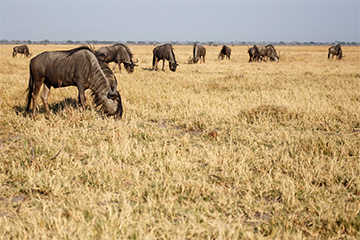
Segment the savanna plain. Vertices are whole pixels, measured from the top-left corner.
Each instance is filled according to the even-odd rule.
[[[275,46],[280,53],[280,62],[248,63],[247,46],[232,46],[231,60],[216,60],[221,46],[207,46],[206,64],[187,64],[188,57],[192,54],[192,46],[173,46],[179,66],[176,72],[171,72],[166,62],[164,71],[152,71],[152,46],[130,46],[139,65],[133,74],[114,70],[125,110],[122,119],[107,117],[92,105],[90,91],[87,92],[88,106],[84,111],[77,102],[77,89],[73,87],[52,89],[49,98],[51,115],[47,118],[40,96],[37,115],[35,119],[25,112],[30,59],[22,56],[12,58],[12,45],[0,45],[0,239],[360,239],[360,47],[342,46],[344,58],[340,60],[327,60],[327,46]],[[70,49],[78,46],[60,45],[28,45],[33,56],[45,51]]]

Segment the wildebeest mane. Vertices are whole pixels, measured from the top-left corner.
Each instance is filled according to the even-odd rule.
[[[104,74],[108,80],[109,80],[110,84],[112,90],[116,90],[117,82],[117,80],[113,72],[110,68],[108,64],[104,61],[98,60],[99,65]]]
[[[174,51],[173,52],[174,49],[172,45],[170,44],[169,44],[171,48],[171,53],[173,57],[174,61],[176,61]]]
[[[193,56],[196,57],[197,57],[197,49],[198,45],[196,44],[194,44],[193,52]]]
[[[98,60],[99,65],[103,74],[105,75],[106,79],[108,82],[112,91],[118,93],[114,96],[119,98],[120,100],[120,107],[117,111],[117,115],[120,111],[121,112],[120,116],[121,115],[123,110],[121,102],[121,97],[117,90],[117,80],[114,74],[107,63],[104,61]],[[98,84],[95,84],[96,91],[92,91],[93,101],[96,107],[101,106],[100,110],[105,111],[104,99],[100,98],[99,97],[98,93],[105,90],[106,92],[107,88],[106,85],[100,82],[95,82]],[[112,98],[109,95],[108,93],[108,98]]]
[[[131,60],[133,57],[133,55],[128,47],[128,46],[125,45],[121,43],[120,43],[113,45],[114,47],[119,45],[123,46],[126,50]]]
[[[72,55],[77,52],[83,50],[87,50],[93,53],[94,54],[95,54],[94,50],[91,47],[83,45],[84,46],[80,46],[80,47],[65,51],[62,52],[66,53],[66,55],[67,57]]]

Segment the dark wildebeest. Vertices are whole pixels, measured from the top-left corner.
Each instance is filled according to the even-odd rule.
[[[171,44],[163,44],[165,45],[158,46],[153,49],[153,62],[152,64],[154,70],[154,66],[156,71],[158,70],[158,61],[163,60],[163,64],[162,69],[164,71],[165,60],[168,60],[169,62],[169,69],[174,72],[175,72],[178,65],[176,61],[174,51],[173,53],[173,48]]]
[[[332,55],[331,57],[333,60],[334,55],[336,55],[338,60],[342,59],[342,50],[340,44],[335,45],[337,46],[331,46],[328,50],[328,59],[330,59],[330,55]]]
[[[22,46],[17,46],[13,48],[13,51],[12,56],[14,57],[18,54],[16,53],[23,54],[27,57],[31,57],[31,52],[30,54],[29,49],[27,45],[20,45]]]
[[[278,55],[273,45],[269,44],[264,47],[257,47],[259,51],[260,59],[259,61],[267,59],[271,61],[279,62],[280,56],[281,55]]]
[[[93,51],[89,47],[84,46],[66,51],[58,51],[44,52],[31,59],[30,64],[30,75],[28,88],[27,105],[26,110],[29,111],[32,99],[33,105],[32,113],[34,117],[37,105],[37,99],[41,86],[44,85],[43,91],[41,97],[48,115],[51,113],[48,105],[47,100],[51,87],[58,88],[58,87],[77,86],[79,94],[78,99],[84,109],[86,105],[85,92],[86,89],[91,89],[95,105],[100,107],[107,115],[115,115],[115,117],[122,117],[123,108],[120,95],[116,88],[117,84],[116,78],[106,63],[97,59]]]
[[[255,44],[254,46],[248,49],[249,58],[249,62],[255,61],[259,61],[259,62],[261,61],[260,56],[259,50],[257,46]]]
[[[225,45],[224,44],[218,56],[218,60],[219,59],[223,60],[225,56],[229,59],[230,59],[231,52],[231,48]]]
[[[126,69],[128,73],[132,73],[134,71],[134,67],[138,65],[134,64],[138,62],[137,59],[134,63],[133,59],[132,61],[133,55],[130,50],[126,45],[122,44],[116,44],[112,46],[105,46],[100,48],[96,51],[96,55],[98,59],[106,62],[107,63],[111,62],[115,62],[115,64],[113,70],[116,66],[117,63],[118,65],[119,70],[121,73],[121,63],[123,63],[125,68]]]
[[[191,57],[190,55],[189,59],[189,63],[197,63],[200,59],[200,63],[201,63],[201,59],[202,57],[202,62],[205,63],[206,48],[200,45],[196,44],[194,44],[193,52],[193,56]]]

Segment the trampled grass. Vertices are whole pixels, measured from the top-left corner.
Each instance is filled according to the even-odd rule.
[[[176,57],[180,65],[175,73],[169,71],[167,62],[165,72],[151,70],[153,46],[131,46],[135,58],[139,58],[139,65],[133,74],[115,72],[124,106],[124,114],[121,120],[106,117],[94,108],[87,93],[89,108],[83,111],[77,104],[77,91],[75,87],[51,90],[49,102],[52,115],[47,120],[41,99],[36,120],[24,113],[29,71],[29,57],[11,58],[12,46],[2,45],[0,51],[0,239],[11,239],[228,239],[360,239],[360,47],[343,47],[344,60],[327,60],[327,47],[280,46],[281,58],[279,63],[248,63],[247,46],[233,46],[231,60],[216,60],[221,46],[207,46],[206,63],[189,65],[187,61],[193,46],[174,46]],[[33,56],[45,50],[71,49],[71,46],[30,46]]]

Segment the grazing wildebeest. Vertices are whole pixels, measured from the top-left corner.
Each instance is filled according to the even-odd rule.
[[[255,61],[259,61],[260,62],[261,60],[259,50],[257,46],[255,44],[254,46],[248,49],[249,58],[249,62]]]
[[[193,52],[193,56],[191,57],[190,55],[189,59],[189,63],[197,63],[200,59],[200,63],[201,63],[201,59],[202,57],[202,62],[205,63],[206,48],[200,45],[196,44],[194,44]]]
[[[58,51],[44,52],[31,59],[30,64],[30,74],[28,88],[27,105],[26,110],[29,111],[32,99],[33,105],[32,113],[34,117],[37,105],[37,99],[41,86],[44,85],[41,97],[48,115],[51,113],[48,105],[47,100],[51,87],[57,88],[59,87],[76,86],[79,92],[78,99],[84,109],[86,105],[85,92],[86,89],[91,89],[95,105],[100,107],[107,115],[115,115],[115,117],[122,117],[123,108],[120,95],[116,88],[117,84],[116,78],[106,63],[97,59],[93,51],[88,46],[84,46],[66,51]]]
[[[231,48],[225,45],[224,44],[218,56],[218,60],[219,59],[223,60],[225,56],[229,59],[230,59],[231,52]]]
[[[18,54],[16,53],[23,54],[27,57],[31,57],[31,52],[30,54],[28,46],[24,44],[24,45],[14,47],[13,50],[12,56],[14,57]]]
[[[331,46],[328,50],[328,59],[330,59],[330,55],[332,55],[331,57],[333,60],[334,55],[336,55],[338,60],[342,59],[342,50],[340,44],[335,45],[337,46]]]
[[[280,57],[277,53],[274,46],[270,44],[263,47],[257,47],[259,52],[260,58],[261,60],[259,61],[267,59],[271,61],[279,62]]]
[[[178,65],[176,61],[174,51],[173,53],[173,48],[171,44],[163,44],[165,45],[158,46],[153,49],[153,62],[152,64],[154,70],[154,66],[156,71],[158,70],[158,61],[163,60],[163,64],[162,69],[164,71],[165,60],[168,60],[169,62],[169,69],[174,72],[175,72]]]
[[[118,65],[119,70],[121,73],[121,63],[123,63],[125,68],[126,69],[128,73],[132,73],[134,71],[134,67],[138,65],[134,64],[138,62],[137,59],[134,63],[133,59],[132,61],[133,55],[130,50],[126,45],[122,44],[116,44],[112,46],[105,46],[100,48],[96,51],[96,55],[98,59],[104,61],[108,63],[111,62],[115,62],[114,68],[115,68],[117,63]]]

